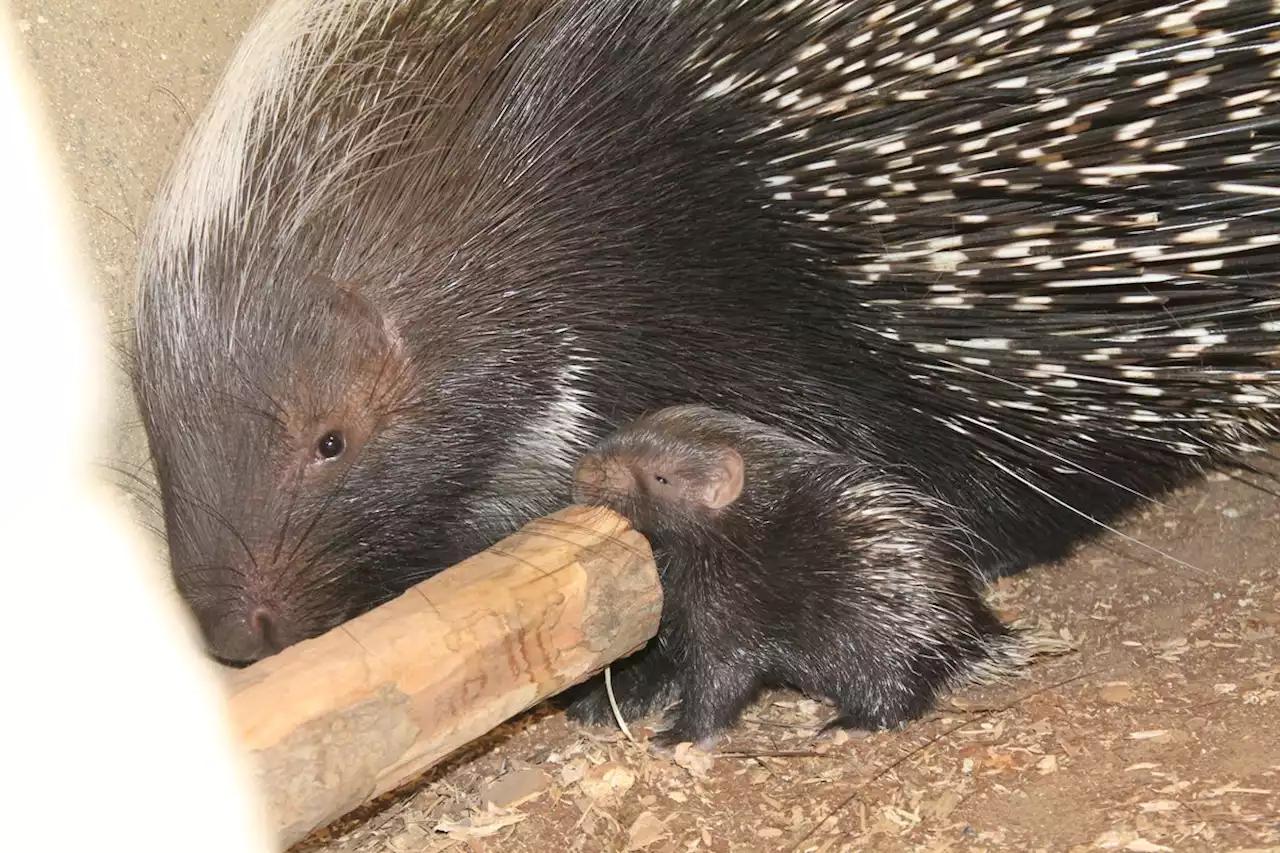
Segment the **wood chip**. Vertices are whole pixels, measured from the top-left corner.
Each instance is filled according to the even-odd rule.
[[[1136,853],[1172,853],[1173,848],[1156,844],[1148,841],[1144,839],[1138,838],[1125,845],[1124,849]]]
[[[947,790],[925,807],[925,814],[937,820],[945,820],[958,806],[963,798],[959,793],[953,790]]]
[[[1111,682],[1101,686],[1098,692],[1099,699],[1109,704],[1123,704],[1132,700],[1134,695],[1132,688],[1127,682]]]
[[[542,794],[550,787],[551,779],[546,773],[537,768],[529,768],[508,773],[481,789],[480,796],[482,801],[491,803],[501,808],[509,808],[517,806]]]
[[[674,763],[683,768],[693,776],[700,779],[706,778],[714,763],[714,757],[710,754],[699,750],[690,743],[681,743],[674,748],[673,759]]]
[[[491,808],[490,809],[459,821],[443,819],[436,824],[434,830],[463,839],[488,837],[510,826],[525,820],[527,815],[514,812],[507,813]]]
[[[583,792],[594,801],[603,803],[621,798],[636,783],[636,775],[633,770],[617,762],[609,762],[589,769],[579,784]]]
[[[650,846],[670,835],[665,823],[658,818],[651,812],[646,811],[640,814],[628,829],[628,841],[627,851],[640,850]]]

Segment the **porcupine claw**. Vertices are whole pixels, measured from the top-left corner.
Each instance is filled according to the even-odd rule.
[[[645,649],[630,658],[614,664],[609,670],[614,699],[624,720],[630,721],[660,712],[677,698],[676,685],[673,681],[669,662],[655,649]],[[568,719],[591,725],[616,725],[615,715],[603,677],[591,683],[566,709]]]
[[[723,737],[723,733],[717,733],[696,739],[688,735],[680,728],[672,728],[657,733],[648,740],[650,752],[657,756],[667,758],[673,757],[680,744],[689,743],[696,749],[703,752],[712,752]]]

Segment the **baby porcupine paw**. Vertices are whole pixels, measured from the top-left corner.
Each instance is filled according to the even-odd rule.
[[[869,691],[864,687],[839,691],[831,697],[836,712],[812,735],[815,740],[826,740],[841,731],[872,734],[876,733],[902,731],[926,715],[936,706],[938,688],[933,682],[926,680],[914,682],[885,673],[880,680],[881,691]]]
[[[820,743],[833,739],[841,732],[865,734],[872,734],[883,732],[901,731],[909,725],[908,720],[890,724],[883,724],[869,720],[864,715],[838,713],[824,724],[812,735],[811,740],[816,743]]]
[[[660,711],[674,698],[673,686],[663,681],[656,682],[615,677],[612,681],[614,700],[624,721],[630,722]],[[588,725],[613,726],[617,723],[604,680],[600,678],[597,684],[580,698],[570,704],[566,711],[569,719]]]
[[[712,752],[723,736],[723,732],[718,731],[700,737],[690,733],[683,726],[677,725],[671,728],[658,732],[648,739],[649,750],[654,754],[661,757],[671,757],[680,743],[690,743],[697,749],[704,752]]]
[[[650,749],[660,755],[668,755],[681,743],[691,743],[699,750],[708,752],[713,750],[737,720],[743,700],[723,703],[703,692],[691,688],[687,683],[682,693],[680,703],[666,718],[667,727],[649,739]]]

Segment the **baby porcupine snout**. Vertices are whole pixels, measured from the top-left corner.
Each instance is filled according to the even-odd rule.
[[[575,503],[585,505],[610,504],[610,498],[627,494],[634,486],[634,475],[627,465],[617,459],[607,458],[597,453],[590,453],[580,460],[574,469],[573,499]]]

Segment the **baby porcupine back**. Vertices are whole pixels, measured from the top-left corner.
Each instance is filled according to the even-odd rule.
[[[827,726],[874,730],[901,725],[929,710],[938,695],[968,680],[1010,671],[1024,661],[1027,649],[982,603],[970,556],[944,544],[955,523],[951,512],[901,479],[749,419],[703,406],[688,404],[651,413],[609,435],[577,463],[575,498],[579,503],[608,507],[624,515],[652,544],[664,591],[662,622],[655,640],[616,667],[611,683],[621,712],[633,718],[679,703],[669,727],[655,739],[662,747],[688,740],[709,747],[764,686],[790,686],[835,703],[836,715]],[[613,714],[603,687],[596,686],[569,706],[572,718],[606,724]]]
[[[968,542],[985,578],[1058,556],[1129,508],[1276,436],[1279,289],[1275,10],[1271,2],[973,3],[753,0],[743,3],[672,3],[667,0],[276,0],[245,39],[158,198],[140,253],[136,385],[159,482],[175,577],[216,655],[243,664],[336,626],[569,500],[573,461],[613,428],[648,410],[697,399],[897,476],[910,493],[954,508],[955,519],[926,544],[944,554]]]

